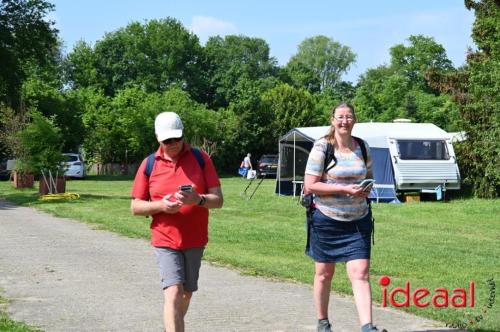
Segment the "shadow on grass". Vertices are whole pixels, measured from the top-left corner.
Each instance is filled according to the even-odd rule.
[[[81,194],[79,199],[66,199],[62,198],[60,199],[44,200],[40,200],[40,196],[36,193],[31,194],[23,193],[11,193],[3,196],[2,199],[4,199],[11,203],[11,204],[0,204],[0,210],[4,210],[16,208],[12,204],[22,206],[26,206],[48,204],[79,204],[86,203],[92,201],[113,199],[114,200],[124,200],[128,201],[131,199],[130,196],[117,196],[103,195],[85,194]]]
[[[99,181],[130,181],[134,179],[135,175],[136,174],[132,175],[89,175],[84,179],[72,179],[69,181],[84,181],[88,180]]]
[[[109,195],[105,195],[85,194],[81,194],[80,196],[80,200],[84,199],[85,201],[86,199],[93,200],[114,199],[123,200],[131,200],[131,197],[129,196],[123,196]],[[79,200],[74,200],[77,201]]]
[[[2,199],[4,199],[11,203],[22,206],[29,205],[37,201],[39,197],[37,193],[26,193],[21,192],[17,193],[10,193],[3,195]],[[11,209],[15,206],[2,204],[1,206],[0,204],[0,209]]]

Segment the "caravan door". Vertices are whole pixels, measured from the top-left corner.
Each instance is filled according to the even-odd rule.
[[[404,191],[411,191],[434,190],[439,186],[449,189],[460,189],[460,176],[453,148],[450,141],[446,139],[424,139],[420,138],[412,139],[408,139],[388,138],[388,144],[392,161],[397,190]]]

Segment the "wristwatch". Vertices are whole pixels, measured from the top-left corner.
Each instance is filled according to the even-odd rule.
[[[200,195],[200,200],[198,204],[196,205],[200,206],[203,206],[206,202],[206,197],[204,195]]]

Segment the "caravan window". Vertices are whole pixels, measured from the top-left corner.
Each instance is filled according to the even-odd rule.
[[[450,159],[450,157],[444,140],[398,140],[397,143],[399,158],[403,160],[446,160]]]

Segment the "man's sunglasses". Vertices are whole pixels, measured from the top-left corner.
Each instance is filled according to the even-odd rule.
[[[182,137],[174,138],[170,138],[162,141],[162,143],[166,145],[179,142],[180,141],[184,138],[181,136]]]

